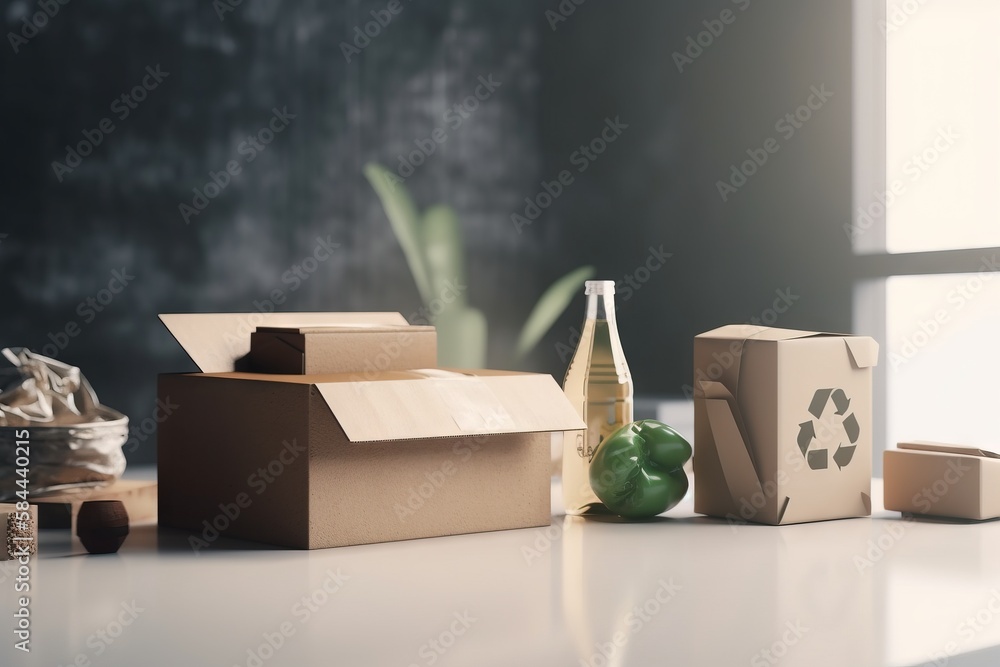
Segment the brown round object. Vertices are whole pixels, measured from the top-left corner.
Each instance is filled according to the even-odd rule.
[[[121,501],[114,500],[84,501],[79,511],[77,518],[77,535],[88,552],[92,554],[114,553],[118,551],[129,533],[129,519],[126,509]]]

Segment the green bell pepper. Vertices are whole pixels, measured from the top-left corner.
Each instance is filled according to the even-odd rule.
[[[670,426],[656,420],[641,420],[621,427],[603,440],[593,455],[590,466],[590,483],[596,495],[611,512],[627,518],[647,518],[655,516],[675,506],[686,495],[689,485],[683,466],[692,456],[692,446]]]

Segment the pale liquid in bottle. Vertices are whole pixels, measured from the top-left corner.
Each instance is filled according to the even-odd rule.
[[[587,285],[587,313],[578,347],[570,363],[564,382],[564,391],[588,427],[587,431],[568,432],[564,439],[562,471],[563,498],[567,514],[603,513],[607,511],[592,490],[589,480],[590,462],[597,447],[603,439],[622,426],[633,421],[632,382],[618,336],[614,310],[614,282],[590,281]]]

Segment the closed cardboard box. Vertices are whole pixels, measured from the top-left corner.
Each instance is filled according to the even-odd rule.
[[[694,448],[695,510],[700,513],[740,521],[782,524],[870,515],[872,371],[877,362],[878,346],[872,338],[733,324],[700,335],[695,338],[695,439]]]
[[[883,455],[884,505],[886,509],[907,513],[978,520],[1000,518],[1000,455],[975,447],[922,441],[898,443],[898,449],[885,451]]]
[[[250,367],[253,372],[291,374],[342,373],[353,372],[363,375],[383,371],[434,368],[437,364],[437,343],[435,329],[431,326],[386,325],[364,327],[355,325],[318,327],[259,327],[251,335]]]
[[[451,371],[428,369],[418,371],[293,375],[232,372],[160,375],[158,397],[177,406],[158,432],[159,523],[189,531],[193,549],[210,548],[216,534],[297,548],[321,548],[550,524],[549,455],[552,439],[584,426],[554,380],[548,375],[494,371]],[[189,338],[204,342],[208,335]]]

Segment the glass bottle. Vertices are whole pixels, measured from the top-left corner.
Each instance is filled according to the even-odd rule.
[[[567,433],[564,439],[562,469],[562,484],[566,514],[586,514],[607,512],[593,491],[589,481],[590,462],[597,447],[602,440],[623,425],[633,421],[633,385],[618,334],[614,302],[615,283],[611,281],[586,281],[585,292],[587,298],[586,313],[578,345],[568,367],[564,382],[564,391],[587,425],[587,430]]]

